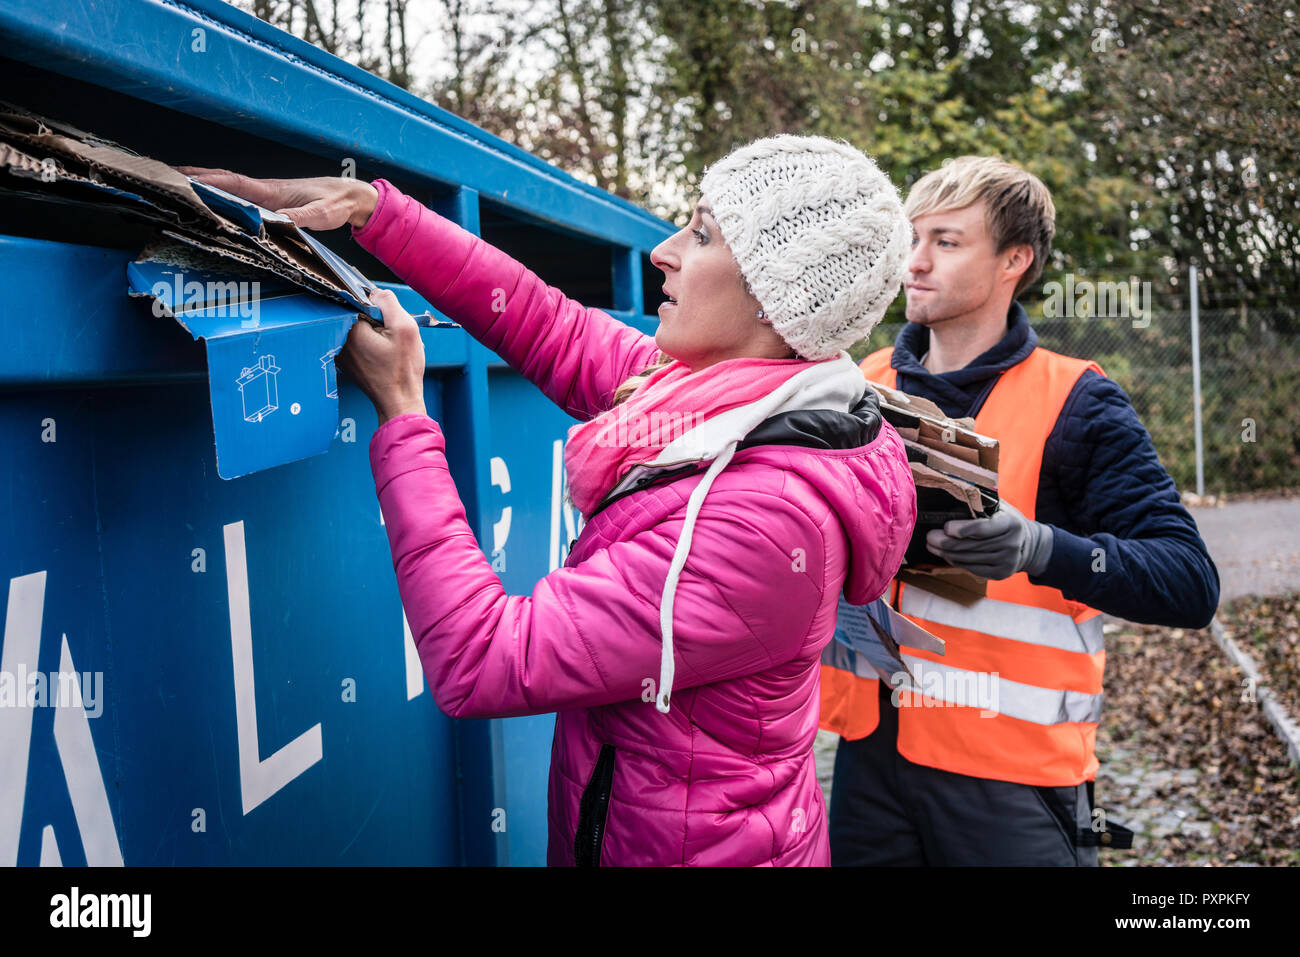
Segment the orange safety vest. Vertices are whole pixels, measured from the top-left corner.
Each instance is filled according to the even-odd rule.
[[[944,657],[910,648],[903,655],[916,679],[916,691],[900,690],[894,695],[899,708],[898,753],[914,763],[971,776],[1041,786],[1072,786],[1094,778],[1098,767],[1094,749],[1102,702],[1104,657],[1100,612],[1067,598],[1057,589],[1033,585],[1024,571],[1002,581],[988,581],[987,596],[967,605],[894,581],[893,607],[947,643]],[[999,496],[1034,520],[1043,448],[1077,379],[1088,369],[1104,374],[1098,364],[1039,349],[1001,375],[974,421],[976,431],[999,440]],[[851,740],[872,733],[878,721],[878,681],[822,664],[822,726]],[[868,379],[895,388],[896,373],[890,366],[891,348],[871,353],[860,365]]]

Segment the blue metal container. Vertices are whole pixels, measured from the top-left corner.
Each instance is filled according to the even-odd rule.
[[[0,667],[0,864],[541,864],[546,848],[546,785],[554,716],[488,721],[449,721],[432,703],[403,616],[366,452],[375,411],[345,379],[338,390],[340,430],[328,452],[226,481],[217,476],[204,350],[175,321],[126,296],[126,269],[141,247],[141,232],[116,218],[7,195],[0,199],[0,329],[0,601],[5,609]],[[6,99],[173,164],[226,167],[257,176],[381,176],[513,255],[570,296],[651,332],[646,289],[660,285],[647,254],[672,227],[420,100],[216,0],[47,0],[0,8],[0,74]],[[563,560],[578,518],[562,504],[562,440],[572,420],[460,328],[422,328],[427,357],[426,402],[447,435],[449,460],[472,526],[509,593],[524,593]],[[261,416],[290,399],[276,391],[279,366],[267,355],[238,378],[246,415]],[[377,282],[395,279],[341,233],[320,238]],[[408,310],[428,310],[418,295],[397,286]],[[322,388],[332,388],[332,368],[323,356]]]

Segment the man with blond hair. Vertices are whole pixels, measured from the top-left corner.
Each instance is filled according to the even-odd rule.
[[[1039,279],[1053,240],[1055,211],[1049,191],[1037,177],[999,158],[959,157],[917,181],[905,205],[915,233],[905,283],[907,324],[892,347],[871,354],[860,364],[867,378],[931,400],[951,417],[974,417],[976,431],[1000,440],[998,508],[990,517],[948,522],[926,534],[926,546],[937,559],[988,579],[987,597],[969,601],[895,581],[885,597],[896,610],[946,641],[944,656],[908,649],[909,668],[942,676],[905,694],[905,681],[823,681],[823,726],[840,732],[829,818],[833,864],[924,865],[1096,865],[1098,846],[1124,844],[1127,832],[1094,806],[1095,740],[1101,709],[1104,663],[1101,612],[1132,621],[1196,628],[1209,624],[1218,603],[1218,574],[1193,521],[1123,390],[1095,364],[1042,350],[1017,297]]]

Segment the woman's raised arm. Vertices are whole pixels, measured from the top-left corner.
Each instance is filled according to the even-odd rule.
[[[613,390],[652,361],[658,352],[654,339],[596,309],[583,306],[547,284],[514,259],[380,179],[373,184],[380,191],[377,206],[363,227],[354,229],[355,239],[441,312],[463,325],[473,336],[504,359],[570,415],[585,421],[610,408]]]

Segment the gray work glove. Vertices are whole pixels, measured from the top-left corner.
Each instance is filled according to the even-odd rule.
[[[947,521],[942,531],[936,528],[927,533],[926,542],[930,551],[952,564],[987,579],[1004,579],[1024,570],[1031,575],[1040,575],[1046,568],[1051,556],[1053,539],[1050,526],[1030,520],[1007,502],[1002,501],[997,512],[986,518]]]

